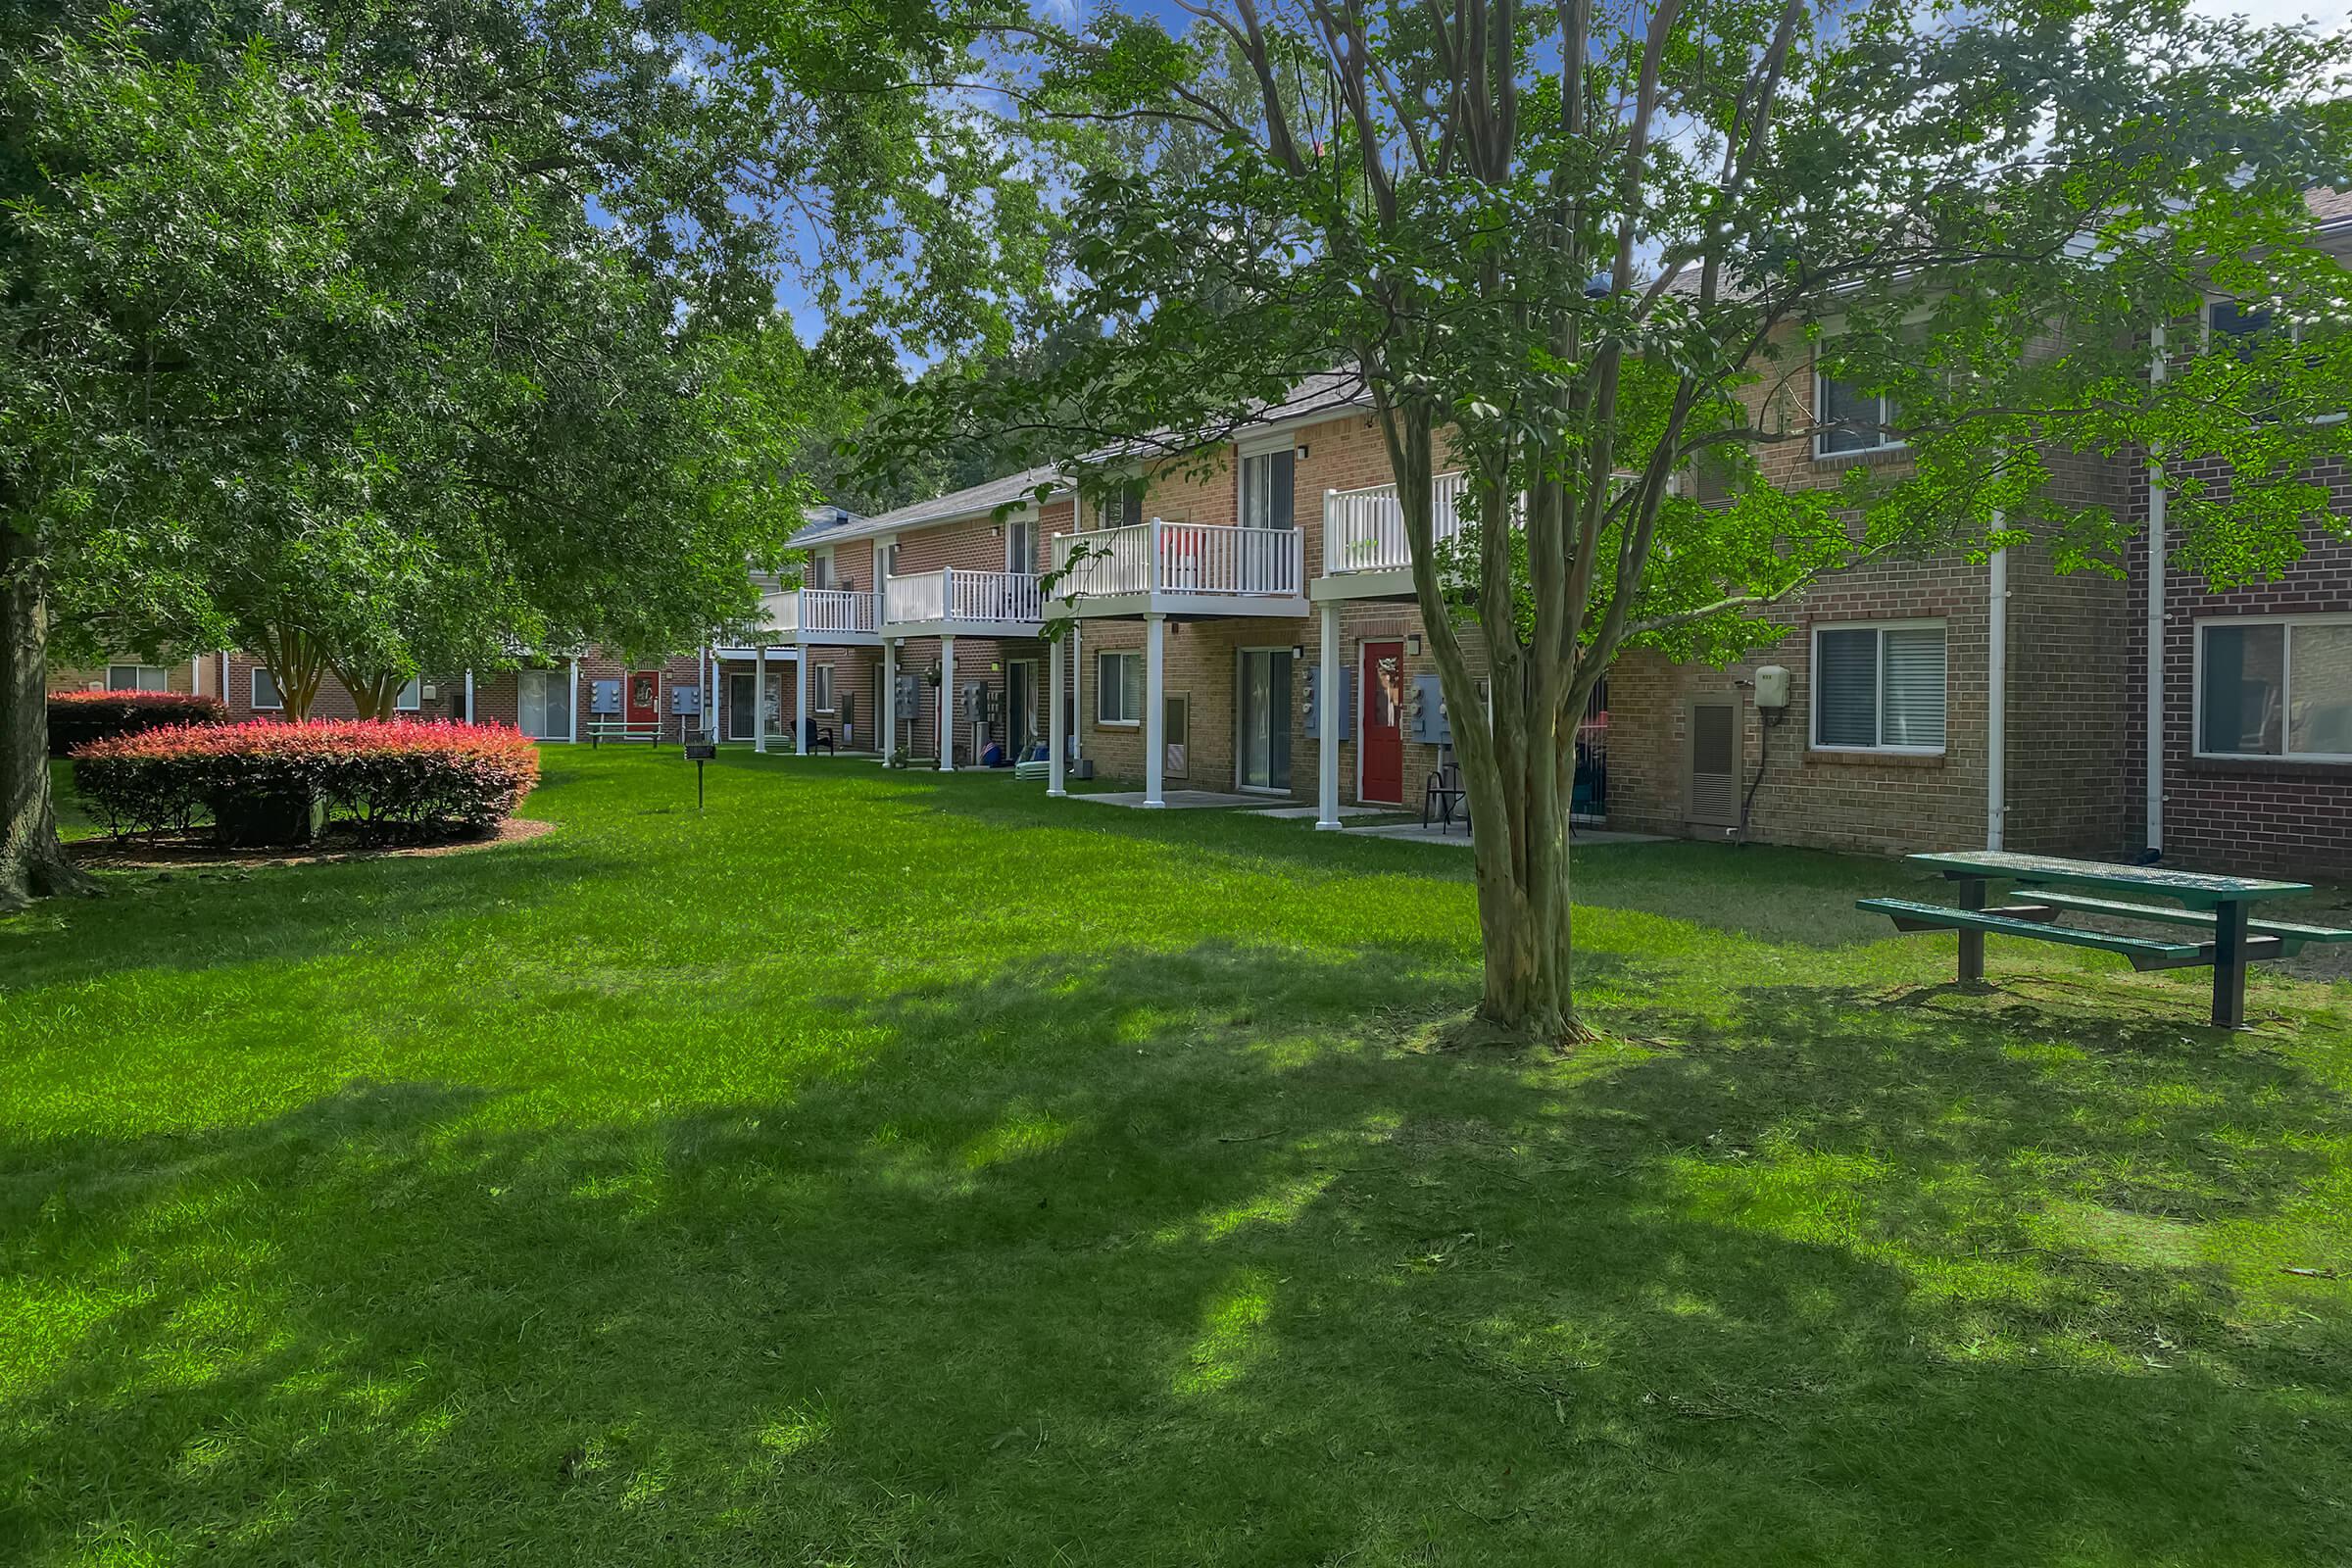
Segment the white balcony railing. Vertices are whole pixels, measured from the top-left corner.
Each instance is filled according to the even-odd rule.
[[[1058,591],[1068,598],[1160,592],[1238,597],[1297,597],[1303,593],[1303,536],[1297,530],[1170,522],[1155,518],[1141,525],[1058,536],[1053,541],[1055,571],[1066,571]],[[1071,564],[1083,546],[1086,558]]]
[[[943,568],[935,571],[887,578],[884,591],[886,623],[898,625],[955,621],[1032,624],[1043,620],[1043,602],[1038,575]]]
[[[762,596],[768,623],[775,630],[808,634],[873,633],[878,625],[877,595],[867,591],[841,589],[803,589]]]
[[[1324,571],[1326,575],[1405,569],[1411,564],[1397,490],[1394,483],[1360,489],[1326,492],[1324,515]],[[1440,545],[1457,536],[1461,528],[1460,501],[1466,486],[1465,476],[1459,472],[1437,476],[1432,480],[1433,539]]]

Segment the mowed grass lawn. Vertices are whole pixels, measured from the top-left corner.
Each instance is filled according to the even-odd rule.
[[[2202,978],[2134,977],[2114,957],[1992,942],[1993,990],[1954,991],[1949,938],[1896,938],[1850,901],[1909,885],[1894,863],[1687,844],[1590,850],[1577,863],[1592,1014],[1625,1042],[1561,1056],[1447,1047],[1478,973],[1466,857],[1313,833],[1308,823],[1044,802],[1039,785],[733,755],[713,767],[706,812],[677,755],[550,752],[539,841],[452,858],[116,878],[116,896],[0,922],[0,1561],[12,1564],[2341,1564],[2352,1547],[2352,987],[2258,978],[2249,1035],[2203,1028]]]

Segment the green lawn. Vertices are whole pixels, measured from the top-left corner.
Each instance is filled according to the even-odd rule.
[[[1850,901],[1907,885],[1890,863],[1686,844],[1592,850],[1579,858],[1589,999],[1625,1044],[1553,1058],[1437,1048],[1476,987],[1473,900],[1458,852],[1317,836],[1307,823],[1045,803],[1038,785],[732,755],[712,769],[707,813],[676,756],[555,754],[528,812],[561,825],[540,841],[453,858],[116,879],[116,897],[0,921],[0,1563],[413,1564],[2340,1564],[2352,1536],[2352,986],[2257,979],[2252,1035],[2202,1028],[2202,978],[2134,977],[2111,957],[1993,942],[1994,991],[1954,992],[1949,938],[1893,938]]]

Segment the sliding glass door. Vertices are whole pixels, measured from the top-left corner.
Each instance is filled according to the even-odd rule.
[[[1246,789],[1287,790],[1291,783],[1291,764],[1293,654],[1287,649],[1242,650],[1239,674],[1240,744],[1239,784]]]

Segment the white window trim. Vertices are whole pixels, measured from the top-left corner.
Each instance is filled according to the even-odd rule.
[[[1103,700],[1112,690],[1118,691],[1124,701],[1125,684],[1123,674],[1115,683],[1104,672],[1104,662],[1113,660],[1141,660],[1144,656],[1139,650],[1097,650],[1097,707],[1094,722],[1098,728],[1141,728],[1142,714],[1132,718],[1109,719],[1102,716]]]
[[[1234,468],[1234,514],[1237,526],[1246,527],[1262,526],[1245,521],[1248,512],[1247,466],[1253,460],[1287,453],[1296,454],[1298,444],[1295,435],[1269,436],[1237,442]],[[1301,524],[1295,508],[1292,527],[1295,532]],[[1296,483],[1296,467],[1294,467],[1294,487]]]
[[[812,662],[810,669],[811,712],[826,712],[834,710],[833,690],[833,667],[829,664]]]
[[[395,696],[393,707],[395,712],[416,712],[421,710],[422,699],[422,683],[420,675],[407,682]],[[407,702],[400,700],[413,689],[416,692],[416,700]]]
[[[1007,516],[1003,523],[1004,570],[1011,575],[1036,574],[1040,534],[1039,519],[1034,510],[1023,510]],[[1025,530],[1028,547],[1015,564],[1014,545],[1016,539]]]
[[[808,565],[804,586],[818,591],[830,591],[834,585],[835,573],[835,552],[833,547],[828,546],[812,550],[809,556]]]
[[[105,667],[105,689],[110,691],[154,692],[169,692],[170,671],[167,667],[134,662],[109,662]],[[116,670],[132,671],[131,686],[118,688],[113,683]],[[162,685],[148,686],[141,677],[150,670],[162,678]]]
[[[284,707],[282,687],[275,681],[273,672],[263,666],[256,666],[249,671],[249,707],[257,711],[282,711]],[[261,700],[259,682],[264,677],[270,678],[273,689],[278,692],[278,701],[266,703]]]
[[[2194,758],[2278,764],[2352,764],[2352,753],[2296,753],[2285,750],[2293,698],[2293,627],[2305,625],[2352,625],[2352,612],[2326,612],[2202,616],[2192,621],[2191,714],[2191,753]],[[2289,628],[2283,639],[2281,684],[2281,751],[2278,753],[2214,752],[2203,749],[2203,715],[2205,632],[2210,627],[2245,627],[2257,625],[2281,625]]]
[[[1833,431],[1823,427],[1827,384],[1835,378],[1824,372],[1817,356],[1814,364],[1812,415],[1816,424],[1811,444],[1814,462],[1830,462],[1859,458],[1908,449],[1908,442],[1881,429],[1878,444],[1832,452],[1825,445]],[[1881,425],[1890,423],[1890,400],[1883,393],[1878,395]]]
[[[1816,622],[1809,631],[1807,751],[1826,755],[1940,757],[1948,754],[1950,733],[1951,650],[1949,621],[1938,616],[1886,619]],[[1823,632],[1909,630],[1936,628],[1945,632],[1945,744],[1933,747],[1879,745],[1823,744],[1818,740],[1822,690],[1820,641]],[[1886,692],[1884,676],[1884,643],[1882,638],[1879,669],[1877,730],[1884,735]]]

